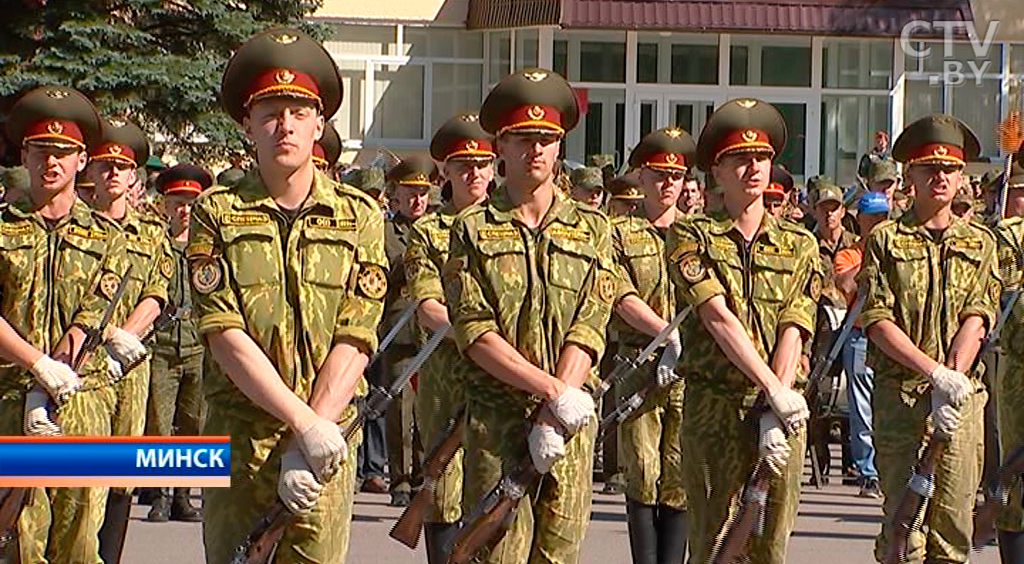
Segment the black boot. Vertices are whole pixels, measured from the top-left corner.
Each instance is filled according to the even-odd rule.
[[[633,564],[658,564],[658,532],[656,528],[656,506],[642,504],[632,499],[627,498],[627,523]]]
[[[170,510],[170,519],[178,521],[191,522],[201,522],[203,518],[202,510],[193,506],[190,500],[190,488],[179,487],[174,489],[174,494]]]
[[[657,564],[683,564],[686,553],[688,533],[687,522],[688,515],[686,511],[677,509],[666,505],[658,505],[657,510]]]
[[[129,519],[132,502],[132,497],[124,493],[111,490],[108,495],[104,520],[99,533],[99,552],[104,564],[119,564],[123,550]]]
[[[424,525],[424,532],[428,564],[446,564],[448,560],[448,555],[447,553],[449,546],[454,544],[454,541],[460,529],[460,523],[432,523],[426,522]]]
[[[151,505],[159,491],[160,488],[148,487],[137,488],[138,496],[138,504],[143,505]]]
[[[166,522],[170,519],[171,496],[171,488],[160,488],[154,500],[151,508],[146,518],[146,521],[153,522]]]
[[[1004,564],[1020,564],[1024,563],[1024,532],[1016,531],[997,530],[1001,563]]]

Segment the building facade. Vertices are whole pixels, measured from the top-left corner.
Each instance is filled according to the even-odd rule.
[[[930,9],[885,7],[886,2],[780,0],[772,3],[731,1],[693,2],[672,1],[548,0],[425,0],[403,3],[402,9],[370,3],[328,0],[314,19],[330,25],[333,34],[326,43],[344,76],[345,102],[333,120],[350,151],[371,151],[383,145],[399,153],[426,149],[434,129],[458,111],[475,111],[491,86],[508,73],[530,65],[548,68],[565,75],[576,90],[584,112],[579,125],[566,139],[566,158],[580,163],[589,154],[614,153],[620,162],[646,132],[673,124],[697,136],[713,109],[728,99],[747,95],[775,104],[786,117],[790,141],[779,158],[799,178],[826,173],[845,185],[854,182],[858,158],[871,148],[875,131],[899,132],[904,124],[929,113],[950,112],[969,124],[980,138],[984,156],[998,161],[997,124],[1011,107],[1016,78],[1024,74],[1024,42],[999,41],[982,29],[970,37],[971,7],[966,0],[936,0]]]

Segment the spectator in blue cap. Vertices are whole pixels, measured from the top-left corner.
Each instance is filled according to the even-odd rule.
[[[860,475],[860,497],[881,498],[872,435],[873,430],[872,419],[873,371],[866,363],[868,342],[858,321],[852,331],[843,351],[843,361],[847,379],[850,416],[850,428],[851,454],[854,464]],[[835,257],[836,286],[846,295],[849,304],[854,303],[858,288],[857,277],[863,261],[864,246],[869,234],[874,227],[887,219],[889,212],[889,201],[885,192],[869,192],[863,194],[858,203],[857,221],[861,236],[855,245],[839,251]]]

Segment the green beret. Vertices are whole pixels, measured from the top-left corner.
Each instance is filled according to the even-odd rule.
[[[682,129],[675,127],[668,127],[649,132],[633,150],[629,157],[629,163],[632,168],[647,167],[667,171],[684,172],[694,165],[696,147],[691,135]]]
[[[732,153],[758,151],[769,152],[775,155],[779,154],[785,146],[787,138],[787,128],[781,113],[771,104],[752,98],[743,98],[729,101],[715,110],[707,122],[698,140],[696,160],[698,167],[707,172],[722,156]]]
[[[580,187],[588,189],[599,189],[604,187],[603,171],[599,168],[595,167],[581,167],[572,171],[570,175],[570,184],[574,187]]]
[[[327,170],[333,167],[337,162],[340,156],[342,147],[341,141],[336,129],[331,122],[327,120],[321,137],[314,145],[312,157],[315,166],[320,170]]]
[[[322,44],[301,31],[293,28],[274,28],[255,35],[239,48],[229,61],[222,80],[221,93],[222,103],[231,117],[240,124],[247,115],[251,103],[266,98],[285,96],[310,100],[318,104],[325,118],[331,118],[340,106],[343,92],[341,77],[333,59]]]
[[[434,161],[430,157],[423,155],[415,155],[403,159],[387,173],[386,179],[389,184],[419,187],[423,189],[428,189],[436,183],[439,173]]]
[[[143,166],[149,158],[149,144],[145,133],[134,123],[124,120],[115,119],[103,121],[100,138],[89,147],[90,159],[97,161],[112,161],[124,163],[137,168]]]
[[[936,114],[921,118],[907,126],[897,139],[893,147],[893,156],[897,161],[910,165],[935,163],[965,166],[966,162],[977,160],[980,153],[980,144],[976,135],[967,125],[953,116],[944,114]]]
[[[434,160],[443,163],[451,159],[460,160],[477,160],[490,161],[496,157],[491,137],[480,125],[479,118],[476,114],[460,114],[448,120],[435,132],[430,145],[430,153]]]
[[[30,91],[22,96],[11,109],[7,123],[7,135],[12,142],[19,146],[29,143],[68,149],[84,150],[95,142],[100,135],[101,119],[95,107],[86,96],[74,89],[56,86],[45,86]]]
[[[566,133],[575,127],[579,118],[578,103],[575,94],[567,81],[560,75],[544,69],[531,68],[518,71],[503,78],[490,92],[484,101],[480,111],[480,121],[484,130],[498,137],[507,131],[523,133]]]

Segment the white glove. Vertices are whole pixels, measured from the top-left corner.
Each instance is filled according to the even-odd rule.
[[[803,426],[809,417],[810,413],[805,399],[801,394],[790,388],[781,386],[775,394],[767,396],[768,402],[775,414],[788,430],[796,430]]]
[[[298,445],[319,481],[326,482],[337,473],[348,454],[348,446],[337,424],[319,417],[314,424],[297,433]]]
[[[123,369],[122,364],[108,354],[107,357],[107,373],[108,379],[112,382],[116,382],[124,378]]]
[[[569,433],[574,433],[586,424],[590,418],[595,416],[595,404],[590,394],[569,385],[564,392],[554,399],[547,402],[548,409]]]
[[[30,369],[31,373],[39,383],[58,404],[62,404],[75,392],[81,387],[81,379],[68,365],[57,361],[44,354]]]
[[[302,453],[299,449],[292,446],[285,451],[281,459],[281,470],[278,485],[278,495],[287,509],[293,513],[300,514],[310,511],[316,503],[323,489],[323,485],[318,481]]]
[[[940,393],[948,403],[955,407],[959,407],[974,392],[974,387],[968,377],[962,373],[940,364],[928,375],[933,385],[934,390]]]
[[[659,359],[655,370],[656,382],[659,387],[665,387],[676,381],[679,378],[674,369],[682,352],[682,346],[679,332],[677,328],[665,339],[666,346]]]
[[[931,396],[933,424],[937,431],[948,437],[952,437],[962,422],[962,416],[961,412],[948,402],[946,398],[937,390],[933,390]]]
[[[772,472],[778,476],[782,475],[791,452],[791,448],[787,441],[785,432],[781,422],[774,412],[766,412],[761,415],[760,422],[759,453]]]
[[[550,425],[533,425],[528,437],[528,447],[534,466],[540,474],[547,474],[556,461],[563,457],[566,453],[564,438]]]
[[[23,425],[24,434],[28,436],[57,436],[62,435],[62,429],[50,418],[47,407],[50,397],[42,388],[35,386],[27,393]]]
[[[113,327],[104,343],[105,348],[109,355],[111,356],[123,366],[129,366],[143,358],[149,353],[139,338],[133,334],[118,327]]]

